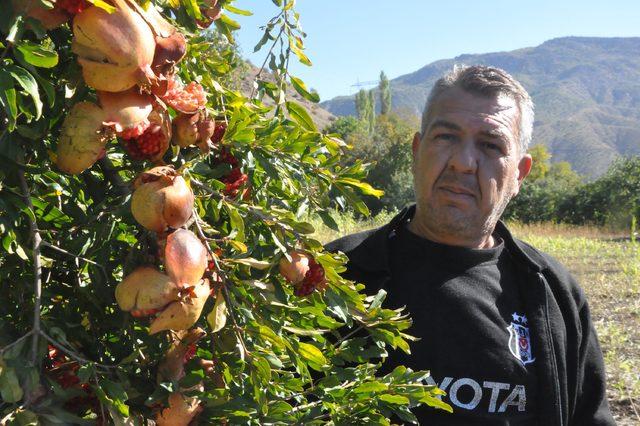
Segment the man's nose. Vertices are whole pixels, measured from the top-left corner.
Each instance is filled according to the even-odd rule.
[[[473,140],[464,140],[455,146],[455,147],[449,160],[449,167],[454,170],[460,173],[467,173],[471,174],[476,172],[478,160],[477,151]]]

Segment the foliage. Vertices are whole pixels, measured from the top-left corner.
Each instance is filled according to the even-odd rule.
[[[617,159],[604,176],[579,187],[573,193],[566,197],[559,209],[559,216],[561,220],[574,224],[589,223],[629,229],[634,217],[640,217],[640,156]]]
[[[162,237],[140,227],[131,215],[131,182],[152,164],[132,160],[115,138],[107,142],[105,158],[77,176],[60,173],[54,164],[62,124],[72,105],[97,98],[93,90],[84,84],[71,45],[72,33],[68,23],[48,31],[37,20],[24,13],[10,13],[12,3],[2,0],[0,91],[0,156],[3,166],[0,170],[0,268],[4,297],[0,310],[0,394],[3,423],[142,424],[155,416],[173,392],[197,398],[203,409],[198,418],[203,423],[389,423],[385,418],[394,414],[405,421],[415,420],[408,408],[423,403],[443,407],[437,389],[423,384],[427,372],[412,372],[400,366],[387,376],[375,376],[388,347],[408,351],[411,337],[405,333],[411,322],[402,312],[381,308],[384,292],[367,297],[364,286],[340,278],[346,258],[324,252],[321,244],[310,235],[315,229],[302,219],[307,211],[319,215],[329,227],[338,228],[329,213],[337,205],[368,212],[360,197],[378,193],[362,180],[367,168],[357,160],[346,167],[339,162],[344,142],[318,132],[305,109],[285,96],[290,83],[303,98],[317,102],[317,94],[287,70],[290,59],[309,65],[293,0],[274,0],[279,13],[264,26],[265,34],[255,48],[270,47],[250,97],[231,89],[238,62],[233,41],[240,24],[229,16],[251,14],[224,1],[225,13],[216,21],[212,33],[199,31],[196,23],[204,14],[195,1],[143,2],[147,7],[156,7],[187,36],[187,57],[175,69],[183,81],[200,83],[207,94],[206,112],[226,125],[225,137],[208,151],[174,146],[162,159],[180,171],[197,195],[192,220],[187,224],[206,246],[211,260],[206,276],[216,284],[196,325],[206,330],[180,377],[169,380],[158,375],[159,365],[175,336],[174,331],[148,335],[148,322],[121,311],[113,298],[115,286],[139,264],[159,265],[158,244]],[[328,287],[307,297],[295,296],[292,286],[277,272],[278,261],[295,249],[305,251],[323,267]],[[240,193],[227,193],[224,179],[230,168],[218,161],[231,153],[248,180]],[[276,82],[260,78],[267,63]],[[95,5],[108,9],[117,3],[92,0]],[[266,107],[261,101],[271,97],[276,107]]]
[[[375,95],[373,90],[368,91],[361,89],[356,95],[355,99],[357,115],[358,119],[364,123],[370,135],[375,130],[375,119],[376,121],[375,112],[376,109],[375,104]]]
[[[377,116],[374,132],[370,134],[365,128],[367,123],[357,124],[352,118],[344,117],[339,118],[328,130],[340,134],[349,145],[353,148],[344,159],[345,165],[360,161],[371,163],[368,180],[373,186],[381,189],[385,193],[380,197],[367,197],[365,201],[370,210],[375,214],[384,209],[389,210],[395,210],[412,201],[413,197],[413,181],[411,169],[412,158],[411,149],[411,141],[415,128],[409,123],[394,113]]]
[[[385,71],[381,71],[379,84],[378,88],[380,96],[380,105],[381,103],[380,114],[383,115],[388,114],[391,110],[391,92],[389,80],[384,72]]]
[[[537,144],[530,148],[528,153],[531,155],[533,161],[531,170],[526,179],[530,182],[535,182],[539,180],[544,179],[549,171],[549,160],[551,159],[551,155],[548,151],[545,145],[541,144]]]

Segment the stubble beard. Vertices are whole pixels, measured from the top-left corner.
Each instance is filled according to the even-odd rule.
[[[455,236],[460,239],[467,240],[473,240],[487,237],[493,233],[496,224],[513,196],[513,184],[509,184],[510,188],[505,188],[505,194],[488,216],[482,217],[478,209],[473,209],[466,212],[459,208],[451,205],[431,203],[427,200],[421,200],[416,197],[417,202],[424,225],[436,232]]]

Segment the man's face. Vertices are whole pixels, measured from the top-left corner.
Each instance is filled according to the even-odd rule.
[[[415,224],[427,236],[448,244],[480,247],[484,245],[482,238],[489,236],[508,202],[518,191],[521,183],[531,168],[531,156],[520,154],[518,129],[519,111],[515,100],[507,96],[485,97],[469,93],[459,88],[451,88],[442,93],[434,102],[424,135],[417,133],[413,142],[413,169],[417,206]]]

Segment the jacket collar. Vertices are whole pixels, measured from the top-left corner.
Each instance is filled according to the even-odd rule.
[[[349,255],[349,260],[364,270],[372,272],[379,272],[390,273],[389,260],[389,240],[401,224],[412,218],[415,212],[415,203],[404,208],[388,223],[372,231]],[[508,250],[518,262],[535,272],[540,272],[543,268],[540,262],[544,260],[530,246],[514,237],[502,221],[498,221],[494,231],[503,239]]]

